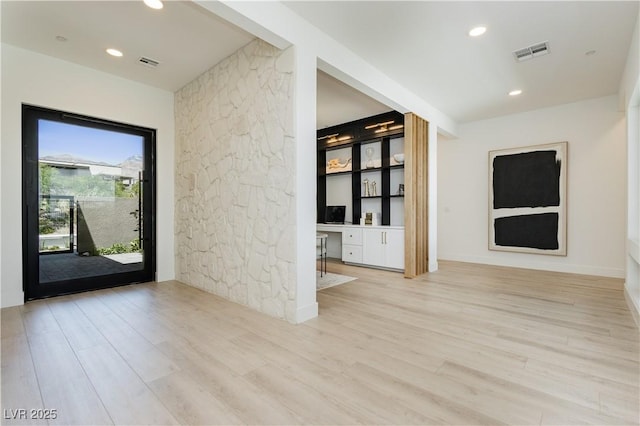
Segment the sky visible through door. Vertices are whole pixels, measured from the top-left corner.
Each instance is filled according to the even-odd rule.
[[[40,158],[47,156],[72,155],[83,159],[115,165],[119,164],[129,158],[136,156],[141,156],[143,138],[139,136],[80,126],[45,120],[39,120],[39,154]]]

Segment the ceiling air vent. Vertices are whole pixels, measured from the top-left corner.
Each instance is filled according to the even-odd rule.
[[[155,60],[148,58],[144,57],[140,57],[139,59],[139,63],[146,66],[153,68],[157,67],[159,64],[159,62]]]
[[[547,41],[539,43],[514,51],[513,54],[517,61],[520,62],[540,56],[545,55],[549,53],[549,45]]]

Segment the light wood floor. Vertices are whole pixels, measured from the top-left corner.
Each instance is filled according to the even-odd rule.
[[[329,263],[329,271],[361,277],[353,282],[318,292],[320,316],[302,325],[293,326],[176,282],[138,285],[45,300],[2,310],[2,417],[8,417],[17,409],[55,409],[58,417],[48,423],[61,424],[473,424],[596,424],[600,425],[639,424],[639,334],[626,305],[619,280],[443,262],[440,271],[407,281],[398,274]],[[28,423],[32,421],[3,419],[4,424]]]

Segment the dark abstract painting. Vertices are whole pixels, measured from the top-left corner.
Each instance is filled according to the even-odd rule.
[[[566,196],[567,142],[489,152],[490,183],[489,248],[493,250],[500,250],[559,255],[566,255]]]

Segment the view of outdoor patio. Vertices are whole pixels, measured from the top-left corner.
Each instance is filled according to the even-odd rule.
[[[102,161],[97,145],[78,138],[76,126],[43,121],[44,134],[56,135],[50,139],[43,138],[40,144],[39,167],[39,222],[40,282],[52,282],[135,270],[141,268],[143,257],[141,243],[142,228],[140,182],[142,170],[142,158],[139,143],[122,152],[121,156],[128,155],[119,161]],[[80,136],[96,138],[95,134]],[[100,149],[110,150],[109,146]]]

